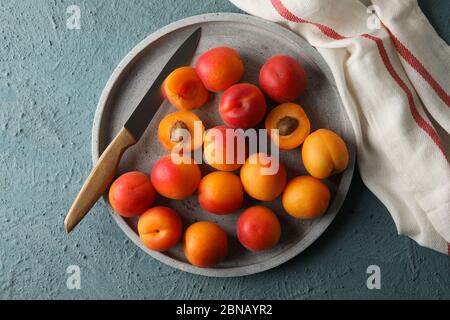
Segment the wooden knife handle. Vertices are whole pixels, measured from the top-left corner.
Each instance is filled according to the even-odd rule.
[[[126,128],[122,128],[121,130],[109,145],[98,160],[73,203],[65,219],[64,224],[67,232],[70,232],[84,217],[102,195],[108,188],[112,182],[116,174],[117,168],[124,151],[136,143],[136,140]]]

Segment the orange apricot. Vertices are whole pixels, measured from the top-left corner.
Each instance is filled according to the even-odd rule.
[[[131,217],[138,216],[144,212],[147,208],[151,206],[155,199],[156,193],[148,177],[143,173],[135,171],[126,173],[117,178],[112,184],[108,193],[109,201],[114,210],[124,217]]]
[[[228,239],[224,230],[219,226],[211,222],[201,221],[202,222],[197,222],[188,227],[185,233],[184,240],[184,253],[189,262],[194,265],[200,267],[209,267],[222,261],[226,257],[228,250]]]
[[[244,66],[237,51],[232,48],[226,47],[217,47],[207,51],[200,56],[196,63],[196,71],[207,89],[214,92],[224,91],[232,85],[238,82],[242,77],[244,70]]]
[[[219,105],[219,112],[225,124],[230,127],[246,129],[254,127],[259,124],[264,117],[267,109],[266,101],[264,95],[258,87],[249,83],[239,83],[230,87],[223,93]]]
[[[258,200],[265,201],[271,201],[278,197],[284,190],[287,180],[286,169],[279,159],[276,158],[263,153],[257,153],[250,156],[242,167],[240,174],[242,184],[246,192],[252,197]]]
[[[287,150],[293,149],[301,145],[309,134],[311,128],[309,119],[301,106],[294,103],[284,103],[274,108],[268,115],[265,121],[265,125],[267,132],[277,144],[280,149]],[[272,135],[272,130],[276,130]]]
[[[238,176],[229,172],[218,171],[211,173],[202,178],[198,190],[198,197],[201,207],[207,211],[217,214],[230,214],[241,208],[242,204],[243,204],[244,194],[241,182]]]
[[[308,78],[304,69],[298,61],[292,57],[288,56],[274,56],[269,59],[266,62],[260,70],[259,79],[259,83],[264,92],[273,100],[280,103],[290,102],[296,100],[306,89],[308,82]]]
[[[189,150],[194,150],[200,148],[203,143],[203,137],[205,129],[199,117],[191,111],[179,111],[170,114],[163,118],[160,123],[158,129],[158,140],[165,149],[170,150],[180,143]],[[187,137],[186,141],[183,141],[183,137]],[[183,129],[188,131],[183,133]]]
[[[206,162],[215,169],[223,171],[233,171],[239,169],[244,161],[245,157],[245,142],[243,145],[239,145],[239,140],[235,129],[229,128],[222,126],[217,126],[207,131],[204,140],[204,158]],[[242,161],[239,160],[242,156]]]
[[[330,199],[330,191],[326,184],[315,178],[310,176],[300,176],[291,180],[287,185],[282,197],[282,203],[285,210],[293,217],[301,219],[313,219],[322,216],[326,211],[329,205]]]
[[[181,110],[190,110],[199,108],[205,104],[208,98],[208,92],[207,90],[198,76],[194,68],[190,67],[182,67],[173,71],[165,80],[163,84],[163,92],[171,104]]]
[[[138,233],[141,240],[147,248],[157,251],[165,251],[176,245],[179,241],[182,234],[182,222],[180,216],[173,210],[167,207],[159,206],[158,207],[154,207],[148,210],[139,217],[138,226]]]
[[[349,161],[349,155],[347,147],[343,139],[331,130],[323,129],[319,129],[311,134],[305,139],[302,150],[302,157],[304,165],[309,174],[319,179],[323,179],[335,174],[342,172],[346,169]]]
[[[252,251],[260,251],[269,249],[275,246],[279,241],[281,233],[281,227],[278,218],[274,212],[268,208],[263,206],[254,206],[245,210],[241,215],[238,220],[236,229],[238,238],[241,244],[248,249]]]
[[[201,174],[199,167],[193,160],[185,156],[180,156],[180,163],[174,162],[171,155],[167,155],[158,160],[154,166],[151,173],[151,182],[158,193],[167,198],[178,200],[184,199],[192,195],[196,190],[200,182]]]

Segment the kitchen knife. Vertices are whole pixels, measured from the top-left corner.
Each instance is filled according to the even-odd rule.
[[[168,75],[175,69],[182,66],[189,65],[192,58],[197,48],[201,35],[201,28],[198,28],[185,40],[168,61],[149,89],[135,109],[125,124],[113,140],[104,151],[98,160],[73,203],[64,221],[65,227],[68,233],[79,223],[110,185],[115,177],[118,165],[123,154],[128,148],[136,143],[141,137],[164,99],[161,89],[163,82]]]

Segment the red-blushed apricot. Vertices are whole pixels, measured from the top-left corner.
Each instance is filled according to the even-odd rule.
[[[338,135],[332,131],[327,129],[319,129],[308,136],[305,140],[302,149],[302,157],[304,165],[309,174],[319,179],[325,179],[331,175],[343,172],[347,168],[349,160],[349,155],[347,147],[343,139]]]
[[[265,201],[271,201],[278,197],[284,190],[287,180],[286,170],[282,162],[276,158],[263,153],[257,153],[250,156],[242,167],[240,173],[241,181],[245,191],[252,197],[258,200]]]
[[[207,90],[198,76],[194,68],[190,67],[180,67],[172,72],[165,80],[163,84],[163,91],[166,97],[172,105],[181,110],[190,110],[199,108],[205,104],[208,99],[208,92]]]
[[[197,222],[188,227],[185,233],[184,240],[184,253],[189,262],[194,265],[203,268],[210,267],[224,260],[228,252],[228,239],[224,230],[219,226],[211,222],[201,221],[202,222]]]
[[[233,171],[239,169],[242,165],[243,161],[239,162],[240,152],[245,160],[246,149],[245,151],[245,140],[242,146],[238,144],[239,140],[234,129],[221,126],[217,126],[208,130],[207,131],[204,138],[204,152],[203,156],[207,164],[218,170],[225,171]]]
[[[234,174],[229,172],[218,171],[209,174],[202,178],[198,190],[198,197],[200,205],[205,210],[217,214],[229,214],[234,212],[242,207],[244,196],[242,185],[239,177]]]
[[[313,219],[322,216],[326,211],[329,205],[330,199],[330,191],[326,184],[315,178],[310,176],[300,176],[290,180],[282,196],[282,201],[284,209],[293,217],[301,219]]]
[[[219,112],[225,124],[230,127],[246,129],[254,127],[263,119],[267,109],[265,98],[264,96],[258,87],[252,84],[246,83],[240,83],[232,86],[225,91],[221,98],[219,106]]]
[[[303,68],[299,62],[293,58],[288,56],[274,56],[269,59],[266,62],[260,70],[259,83],[263,91],[273,100],[280,103],[291,102],[299,97],[306,89],[308,81],[307,76]]]
[[[171,199],[180,200],[191,196],[196,190],[200,182],[201,174],[199,167],[191,158],[180,156],[182,163],[175,163],[172,159],[171,155],[167,155],[158,160],[154,166],[151,173],[151,182],[158,193],[167,198]]]
[[[244,71],[244,66],[237,51],[228,47],[217,47],[207,51],[200,56],[196,63],[196,70],[200,78],[208,90],[215,92],[223,91],[240,80]]]
[[[161,120],[158,129],[158,140],[165,149],[170,150],[180,143],[183,143],[187,150],[194,150],[200,148],[203,143],[203,137],[205,130],[202,122],[198,116],[192,112],[188,111],[177,111],[169,114]],[[184,143],[183,138],[185,135],[181,134],[180,129],[184,129],[187,130],[189,140]],[[196,131],[196,125],[198,126]]]
[[[278,218],[274,212],[268,208],[263,206],[254,206],[245,210],[238,219],[237,226],[237,235],[240,242],[243,246],[252,251],[260,251],[269,249],[275,246],[279,241],[281,233],[281,227]]]
[[[109,191],[109,201],[114,210],[122,216],[125,217],[133,217],[142,214],[145,210],[151,206],[155,199],[156,193],[148,177],[144,174],[140,172],[135,171],[126,173],[117,178],[112,184]]]
[[[268,115],[265,121],[265,125],[267,132],[281,149],[286,150],[291,150],[301,145],[309,134],[311,128],[309,119],[301,106],[294,103],[284,103],[274,108]],[[272,134],[272,130],[278,130],[278,133]]]
[[[180,216],[173,210],[167,207],[160,206],[149,209],[139,217],[138,226],[138,233],[143,244],[149,249],[157,251],[165,251],[176,245],[180,240],[182,233],[182,222]]]

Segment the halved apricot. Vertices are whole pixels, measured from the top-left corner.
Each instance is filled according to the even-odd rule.
[[[188,111],[179,111],[170,114],[163,118],[159,124],[158,133],[159,141],[164,148],[171,151],[177,144],[182,143],[189,150],[194,150],[200,148],[203,143],[203,137],[205,130],[202,122],[198,116],[192,112]],[[188,131],[186,132],[182,132],[183,129]],[[183,141],[185,137],[187,141]]]
[[[198,108],[204,105],[208,98],[208,92],[193,67],[182,67],[173,71],[165,80],[163,84],[163,92],[171,104],[181,110],[190,110]]]
[[[280,149],[287,150],[293,149],[301,145],[309,134],[311,129],[310,122],[304,110],[300,105],[293,103],[284,103],[274,108],[268,115],[265,122],[265,125],[267,132],[277,144]],[[278,133],[271,134],[273,129],[278,130]]]

